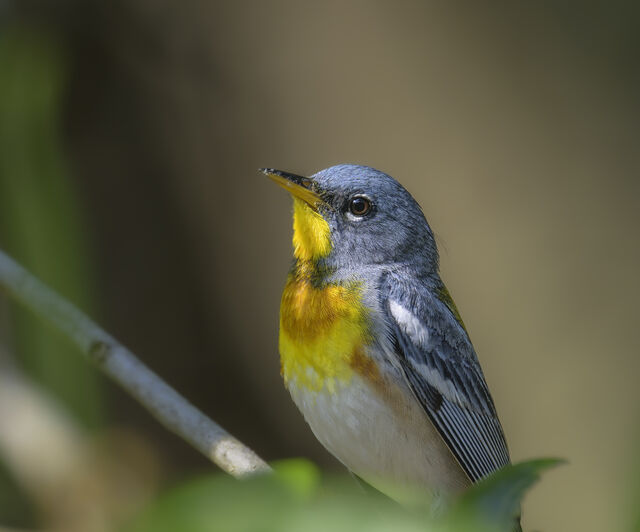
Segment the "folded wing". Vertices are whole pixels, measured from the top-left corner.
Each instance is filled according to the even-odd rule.
[[[398,283],[391,283],[380,292],[385,294],[382,304],[389,326],[389,333],[394,352],[416,397],[452,452],[471,480],[475,482],[510,462],[506,441],[491,397],[471,343],[464,328],[445,304],[429,292]]]

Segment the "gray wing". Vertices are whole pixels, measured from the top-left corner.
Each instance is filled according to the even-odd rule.
[[[511,462],[503,432],[491,397],[475,353],[464,327],[458,322],[449,308],[431,292],[412,284],[383,281],[381,288],[382,304],[389,326],[389,335],[394,347],[394,352],[416,397],[458,461],[473,483]]]

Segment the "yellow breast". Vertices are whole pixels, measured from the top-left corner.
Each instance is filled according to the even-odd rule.
[[[372,373],[375,369],[364,361],[363,349],[369,340],[367,311],[361,302],[360,288],[357,284],[316,286],[304,276],[294,272],[289,277],[282,297],[280,321],[280,339],[281,371],[287,386],[293,379],[297,385],[315,391],[327,388],[331,393],[338,381],[349,381],[354,371]]]
[[[289,276],[283,293],[281,305],[279,346],[281,357],[281,372],[287,385],[293,382],[299,387],[314,391],[325,388],[331,392],[338,382],[348,381],[355,371],[373,379],[378,377],[376,366],[366,358],[364,348],[369,341],[368,313],[361,301],[361,286],[356,283],[318,285],[310,280],[317,276],[317,263],[331,253],[331,238],[329,226],[322,216],[302,200],[294,197],[293,247],[297,265]]]

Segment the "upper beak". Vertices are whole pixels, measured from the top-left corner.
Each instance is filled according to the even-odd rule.
[[[312,190],[313,180],[309,178],[286,172],[270,168],[261,168],[260,170],[276,183],[292,194],[295,197],[304,201],[316,211],[318,206],[324,203],[321,197],[316,192]]]

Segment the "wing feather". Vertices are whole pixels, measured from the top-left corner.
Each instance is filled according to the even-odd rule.
[[[436,300],[415,304],[421,301],[415,294],[399,293],[395,283],[395,291],[387,290],[388,298],[383,304],[390,327],[390,334],[396,356],[415,395],[422,405],[425,411],[469,477],[474,482],[511,462],[503,433],[492,399],[466,332],[448,313],[447,307]],[[412,301],[411,311],[407,307],[405,301]]]

